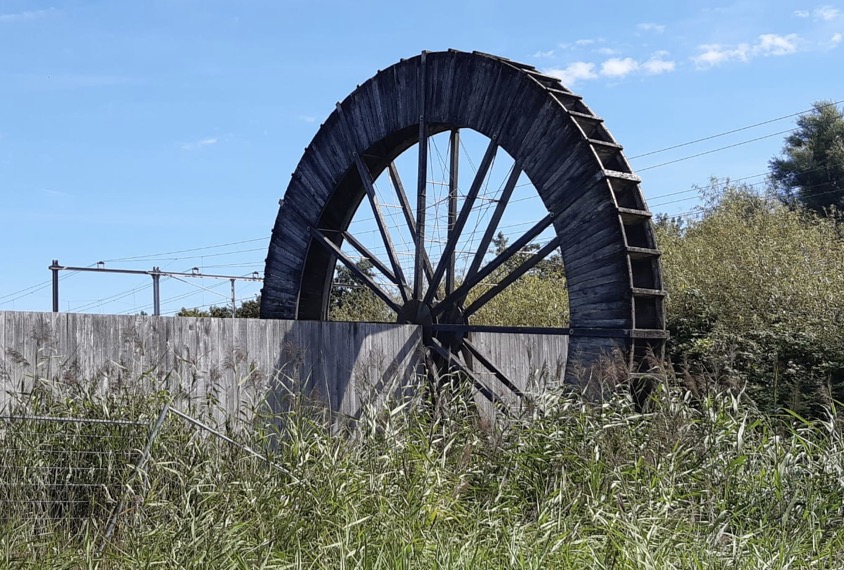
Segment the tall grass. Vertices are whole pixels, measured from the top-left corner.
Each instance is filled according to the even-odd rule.
[[[96,520],[75,532],[60,529],[38,537],[13,520],[0,529],[0,564],[10,567],[351,568],[840,568],[844,563],[844,437],[837,409],[830,410],[825,419],[808,422],[796,416],[764,417],[744,395],[714,394],[698,401],[680,388],[661,387],[647,414],[637,414],[623,393],[597,407],[564,392],[542,394],[530,414],[493,424],[479,420],[461,392],[442,394],[435,408],[419,402],[397,404],[391,409],[369,410],[351,433],[337,435],[330,417],[317,406],[294,397],[277,431],[258,427],[241,441],[271,454],[267,463],[172,416],[164,425],[142,477],[125,483],[131,489],[116,532],[100,554],[104,521]],[[148,400],[148,417],[153,417],[160,402]]]

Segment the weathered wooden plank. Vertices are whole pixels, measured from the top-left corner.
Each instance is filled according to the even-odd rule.
[[[428,105],[430,120],[434,122],[453,123],[459,117],[459,113],[453,107],[455,103],[452,96],[459,87],[455,82],[458,58],[443,56],[443,54],[428,54],[426,61],[428,68],[428,73],[438,80],[429,82],[426,87],[426,100]]]
[[[610,261],[615,257],[617,262],[621,260],[620,256],[626,251],[623,245],[616,242],[610,242],[596,250],[586,252],[582,250],[581,255],[566,264],[566,271],[572,274],[581,271],[588,275],[592,270],[600,268]]]
[[[568,337],[560,335],[472,333],[471,341],[485,357],[522,391],[530,398],[563,381],[563,376],[567,355]],[[501,387],[498,391],[507,404],[514,409],[524,401],[517,398],[508,390]],[[501,386],[488,369],[483,369],[481,373],[485,381],[494,386]],[[494,408],[484,401],[476,399],[476,405],[487,414],[495,414]]]
[[[584,274],[578,279],[572,279],[566,276],[566,287],[569,292],[569,295],[576,294],[587,288],[605,283],[615,283],[629,287],[629,281],[615,264],[608,264],[593,273],[588,274]]]
[[[357,417],[365,405],[385,405],[397,398],[408,396],[407,387],[415,385],[421,347],[421,330],[413,325],[195,318],[58,314],[54,315],[0,313],[3,330],[4,345],[16,350],[33,353],[37,341],[45,348],[45,336],[31,333],[38,323],[51,322],[54,332],[49,350],[58,353],[74,346],[79,367],[77,376],[55,375],[51,380],[58,389],[67,381],[100,381],[100,390],[118,389],[118,383],[102,381],[114,375],[107,367],[116,360],[122,364],[121,374],[124,382],[136,382],[141,375],[153,380],[137,386],[143,390],[157,390],[170,372],[169,386],[179,406],[193,414],[211,416],[221,423],[226,417],[246,421],[256,409],[255,403],[268,398],[268,404],[278,411],[285,394],[267,378],[287,363],[294,363],[285,371],[302,375],[295,389],[322,400],[334,411],[344,416]],[[497,354],[496,366],[515,366],[527,357],[534,368],[543,343],[527,334],[521,344],[506,340]],[[11,373],[23,377],[28,369],[21,359]],[[31,334],[16,334],[10,342],[9,321],[16,319],[15,329]],[[4,380],[2,387],[4,402],[9,400],[8,392],[15,387]],[[255,381],[249,372],[263,368],[270,371]],[[131,367],[138,377],[125,377]],[[518,369],[512,368],[511,376],[518,376]],[[515,354],[515,363],[505,364]]]
[[[12,367],[7,361],[7,356],[6,351],[7,347],[6,334],[6,312],[0,312],[0,414],[6,414],[10,413],[11,393],[12,386],[11,377]]]

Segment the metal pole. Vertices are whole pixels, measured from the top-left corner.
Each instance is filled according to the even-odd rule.
[[[59,265],[58,260],[54,259],[51,266],[49,268],[52,272],[52,312],[56,313],[59,312],[59,270],[61,269]]]
[[[153,267],[152,273],[151,273],[153,281],[153,312],[154,316],[160,316],[160,291],[159,287],[160,277],[160,272],[159,267]]]
[[[235,285],[236,281],[233,277],[231,280],[231,289],[232,311],[232,317],[235,318],[236,316],[236,296]]]
[[[170,404],[166,403],[162,409],[158,418],[151,430],[145,447],[126,485],[122,489],[120,498],[108,521],[102,544],[100,546],[98,553],[101,555],[104,548],[114,532],[118,518],[122,513],[126,504],[126,496],[127,488],[143,471],[147,463],[150,458],[153,444],[170,410]]]

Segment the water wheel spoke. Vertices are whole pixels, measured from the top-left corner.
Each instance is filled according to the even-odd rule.
[[[416,231],[417,235],[414,262],[414,269],[413,299],[422,299],[423,291],[423,285],[424,265],[422,260],[426,257],[425,242],[425,234],[427,191],[428,138],[428,127],[424,115],[420,115],[418,137],[417,199],[416,218]],[[420,71],[421,78],[419,91],[422,99],[421,109],[424,113],[425,72],[424,57],[423,53]]]
[[[391,270],[379,259],[350,233],[347,231],[341,234],[346,242],[347,242],[385,276],[390,281],[401,288],[402,284]]]
[[[513,257],[524,247],[551,225],[553,221],[552,215],[548,214],[541,220],[481,269],[465,281],[451,293],[445,297],[439,304],[432,308],[432,315],[437,316],[449,308],[461,304],[471,290],[487,277]]]
[[[559,237],[555,236],[552,240],[535,253],[525,260],[501,279],[490,289],[483,294],[465,309],[464,316],[469,317],[500,293],[519,278],[530,270],[554,251],[559,245]]]
[[[475,255],[466,274],[465,278],[470,279],[479,269],[493,238],[522,172],[521,168],[514,164],[501,195],[499,198],[494,211],[490,219],[484,234],[479,244]]]
[[[316,228],[311,228],[311,234],[315,241],[330,252],[350,270],[355,276],[359,280],[365,285],[394,311],[398,313],[400,309],[399,305],[393,300],[391,296],[382,289],[374,280],[358,267],[356,263],[343,252],[341,248]]]
[[[415,249],[417,244],[418,238],[416,227],[416,222],[413,216],[413,212],[397,168],[395,163],[391,162],[388,167],[388,173],[394,188],[412,240]],[[422,259],[424,266],[425,276],[429,284],[433,274],[433,268],[426,251],[423,246],[422,251]]]
[[[429,288],[425,297],[425,302],[430,304],[448,265],[451,257],[455,250],[463,229],[468,219],[475,201],[494,159],[498,146],[495,140],[491,140],[464,201],[456,221],[449,235]]]
[[[463,339],[463,347],[484,367],[495,375],[495,377],[515,395],[522,398],[524,395],[522,391],[498,368],[487,358],[480,352],[478,348],[471,343],[468,339]]]
[[[449,365],[453,365],[472,382],[473,386],[488,400],[493,403],[502,403],[501,399],[490,387],[483,383],[469,366],[455,354],[446,349],[434,338],[429,348],[435,353],[445,360]]]
[[[409,297],[409,290],[401,266],[399,262],[375,192],[374,183],[370,172],[359,155],[355,154],[355,161],[357,169],[370,203],[380,235],[385,246],[387,253],[390,262],[399,287],[399,291],[405,303]]]
[[[448,213],[447,225],[448,231],[448,240],[450,241],[454,232],[457,216],[458,194],[459,160],[459,150],[460,134],[458,129],[453,129],[450,134],[449,145],[450,150],[449,157],[449,180]],[[455,268],[456,258],[453,251],[448,259],[448,264],[446,269],[445,286],[446,295],[455,289]]]

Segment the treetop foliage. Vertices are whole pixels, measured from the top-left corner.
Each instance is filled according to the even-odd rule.
[[[836,209],[844,210],[844,113],[831,101],[819,101],[814,103],[812,111],[799,117],[795,131],[785,138],[782,157],[772,159],[769,163],[771,170],[771,179],[782,201],[792,206],[801,206],[820,214]]]
[[[195,308],[183,308],[175,315],[181,317],[203,317],[226,318],[232,318],[232,311],[231,307],[225,306],[211,306],[206,310]],[[240,318],[260,318],[260,294],[256,299],[243,301],[240,306],[236,308],[235,317]]]

